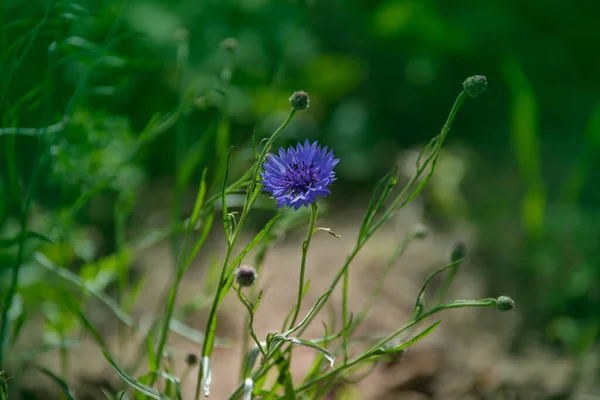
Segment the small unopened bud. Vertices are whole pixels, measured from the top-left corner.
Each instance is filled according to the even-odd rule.
[[[240,286],[245,287],[250,286],[254,283],[258,276],[255,269],[253,267],[246,265],[241,265],[235,272],[235,280]]]
[[[515,303],[513,299],[507,296],[499,296],[497,300],[496,306],[497,310],[502,311],[502,312],[509,311],[513,309],[515,305]]]
[[[224,39],[221,43],[221,47],[225,50],[231,52],[235,51],[239,43],[236,39],[232,38],[226,38],[228,39]]]
[[[421,239],[425,238],[427,236],[428,232],[427,228],[424,224],[420,223],[415,224],[412,229],[412,234],[414,238]]]
[[[174,38],[176,41],[185,42],[189,41],[190,33],[187,29],[183,29],[183,28],[175,31],[173,35],[174,35]]]
[[[185,361],[188,366],[192,366],[196,364],[198,361],[198,357],[193,353],[188,353],[186,356]]]
[[[289,101],[291,105],[294,110],[299,111],[307,109],[309,106],[310,101],[309,97],[307,93],[303,91],[298,91],[294,93],[293,93],[291,97],[290,96]]]
[[[457,262],[463,260],[466,256],[466,252],[467,250],[465,242],[459,241],[454,246],[451,253],[451,261],[452,263]]]
[[[487,80],[485,76],[480,75],[476,75],[467,78],[463,83],[463,87],[467,94],[472,97],[476,97],[480,95],[486,88],[487,84]]]

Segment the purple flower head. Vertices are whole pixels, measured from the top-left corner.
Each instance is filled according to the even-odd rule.
[[[264,170],[261,174],[263,190],[270,193],[278,202],[277,207],[290,206],[297,210],[302,206],[308,206],[316,201],[317,197],[324,197],[331,192],[328,187],[336,178],[333,170],[339,161],[334,156],[332,151],[328,151],[327,147],[322,149],[316,142],[311,145],[307,139],[304,144],[299,144],[295,147],[291,147],[287,150],[279,149],[279,156],[268,154],[263,165]]]

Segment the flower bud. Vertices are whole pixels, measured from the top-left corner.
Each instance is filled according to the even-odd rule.
[[[414,238],[421,239],[425,238],[427,236],[428,232],[427,228],[424,224],[420,223],[415,224],[412,229],[412,234]]]
[[[513,299],[507,296],[499,296],[497,300],[496,306],[497,310],[502,311],[502,312],[509,311],[513,309],[515,305],[515,303]]]
[[[294,93],[293,93],[291,97],[290,96],[289,101],[293,109],[297,111],[301,111],[307,109],[309,106],[310,101],[307,93],[303,91],[299,91]]]
[[[454,246],[451,253],[451,262],[454,263],[463,260],[466,256],[466,251],[467,251],[465,242],[459,241]]]
[[[258,275],[253,267],[246,265],[241,265],[235,272],[235,280],[240,286],[244,287],[251,286],[255,281]]]
[[[463,87],[467,94],[472,97],[476,97],[480,95],[485,89],[487,85],[487,80],[485,76],[480,75],[476,75],[467,78],[463,83]]]
[[[185,361],[188,366],[192,366],[196,364],[198,361],[198,357],[193,353],[188,353],[186,356]]]
[[[228,39],[224,39],[221,43],[221,47],[225,50],[229,52],[234,52],[236,49],[239,43],[236,39],[232,38],[226,38]]]

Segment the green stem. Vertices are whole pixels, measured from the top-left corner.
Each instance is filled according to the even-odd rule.
[[[387,260],[385,268],[379,277],[378,281],[375,288],[371,293],[364,306],[355,319],[353,319],[353,323],[351,329],[349,329],[347,336],[350,336],[364,320],[369,313],[378,297],[380,296],[385,282],[389,274],[396,263],[404,253],[409,242],[415,237],[413,233],[407,235],[391,257]]]
[[[257,336],[253,327],[254,318],[254,314],[253,309],[254,305],[250,302],[242,292],[240,287],[238,286],[235,290],[241,302],[245,305],[249,312],[249,316],[247,324],[248,329],[247,330],[255,342],[256,345],[263,356],[263,357],[267,355],[260,341]]]
[[[259,183],[258,180],[259,173],[263,162],[274,141],[290,122],[295,114],[295,110],[292,108],[286,119],[271,136],[268,140],[259,157],[256,163],[248,189],[240,220],[236,226],[233,236],[228,242],[227,251],[223,263],[219,279],[219,284],[210,309],[205,332],[206,338],[203,345],[201,364],[206,357],[210,357],[214,343],[214,334],[210,333],[216,329],[216,310],[225,294],[223,291],[226,287],[227,278],[226,274],[229,269],[229,263],[231,259],[232,253],[248,214],[257,197],[254,193]],[[201,366],[198,372],[198,379],[196,384],[195,399],[198,400],[200,396],[200,389],[202,382],[204,372]]]
[[[455,277],[460,269],[461,263],[459,263],[453,268],[452,268],[448,276],[444,280],[440,289],[438,293],[437,299],[434,304],[438,305],[442,303],[448,292],[453,282]]]
[[[423,320],[441,311],[454,308],[473,307],[496,307],[497,299],[492,298],[473,301],[458,301],[438,306],[414,318],[400,328],[378,342],[368,350],[353,360],[343,365],[320,376],[316,379],[302,385],[295,389],[296,394],[308,389],[317,384],[332,377],[332,376],[352,367],[364,361],[373,356],[375,352],[402,333],[414,326]],[[262,378],[268,373],[269,369],[275,363],[268,363],[265,368],[262,368],[254,373],[252,378],[255,382]],[[243,393],[243,383],[236,388],[236,390],[230,395],[229,400],[237,399]]]
[[[453,105],[445,124],[443,126],[440,134],[435,141],[435,146],[430,155],[420,167],[415,175],[396,198],[393,203],[378,221],[368,230],[364,236],[364,240],[358,240],[353,251],[348,257],[342,268],[338,271],[323,299],[316,305],[311,313],[307,318],[307,322],[298,331],[297,336],[300,336],[320,311],[343,276],[345,276],[349,266],[364,245],[376,231],[400,209],[409,202],[414,196],[410,195],[405,199],[406,195],[423,173],[427,167],[431,164],[431,168],[428,176],[434,171],[438,155],[445,138],[456,115],[465,100],[468,96],[466,92],[462,91],[458,96]],[[256,372],[253,377],[255,381],[265,375],[269,371],[264,367]],[[234,399],[239,397],[243,390],[243,383],[234,392],[229,399]],[[438,312],[439,308],[435,308],[429,312],[423,314],[418,320],[431,315],[433,311]],[[347,368],[361,361],[360,358],[340,368]],[[313,382],[310,382],[300,387],[301,391],[313,385]],[[337,373],[340,369],[338,369],[322,376],[318,381],[323,380],[325,376],[329,376],[333,373]],[[417,322],[411,322],[401,329],[405,330]],[[426,181],[420,183],[423,185]],[[415,191],[418,192],[419,188]]]
[[[346,327],[348,323],[348,295],[349,287],[348,289],[349,281],[349,270],[347,267],[344,273],[343,287],[342,310],[342,327]],[[346,363],[348,359],[348,339],[349,335],[346,333],[343,337],[343,345],[344,363]]]
[[[300,276],[298,290],[297,301],[294,314],[289,325],[289,329],[293,328],[297,320],[300,310],[302,302],[303,297],[305,276],[306,264],[307,257],[308,251],[314,231],[318,214],[318,203],[314,202],[311,207],[311,216],[309,224],[309,228],[307,233],[306,238],[302,246],[302,254],[300,272]]]
[[[64,345],[60,350],[61,373],[62,378],[65,382],[69,383],[69,371],[68,348]],[[67,399],[66,393],[61,392],[61,399]],[[61,340],[64,344],[66,342],[66,338],[61,333]]]
[[[318,378],[312,381],[306,383],[295,389],[296,394],[308,389],[320,382],[331,378],[332,376],[352,367],[372,357],[381,348],[406,330],[414,326],[426,318],[431,316],[439,312],[447,309],[467,307],[496,307],[496,299],[484,299],[477,301],[455,302],[438,306],[412,320],[388,336],[381,340],[367,351],[355,359],[350,362],[345,364],[338,368],[330,371],[322,375]]]
[[[24,250],[24,239],[22,236],[18,244],[17,256],[13,265],[10,285],[2,304],[3,304],[1,316],[0,335],[0,367],[2,367],[5,355],[4,351],[7,347],[9,339],[9,329],[10,323],[8,314],[11,308],[18,286],[18,281],[20,269],[23,260]],[[8,138],[8,144],[6,148],[10,174],[11,183],[10,187],[11,191],[11,200],[15,191],[14,199],[19,204],[20,224],[21,236],[27,231],[27,219],[28,209],[22,206],[20,200],[21,194],[19,189],[18,174],[16,162],[14,155],[16,150],[15,139],[14,135]]]
[[[390,219],[403,204],[404,197],[410,187],[416,182],[420,175],[419,171],[405,187],[385,213],[368,231],[363,241],[358,242],[353,251],[347,259],[345,263],[335,276],[324,301],[319,304],[315,309],[308,322],[299,332],[302,333],[326,303],[333,290],[338,285],[339,281],[345,274],[350,264],[364,245],[370,238],[381,226],[385,222]],[[431,156],[427,159],[420,170],[421,173],[432,161],[431,172],[434,170],[439,151],[454,119],[456,114],[462,105],[464,101],[468,96],[466,92],[462,91],[457,98],[442,129]]]

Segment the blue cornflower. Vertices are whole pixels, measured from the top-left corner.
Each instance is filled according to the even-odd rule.
[[[317,197],[324,197],[331,192],[328,187],[336,178],[333,170],[339,161],[334,156],[332,151],[328,151],[327,147],[322,149],[316,142],[311,145],[307,139],[304,145],[300,144],[287,150],[279,149],[279,156],[268,154],[263,165],[264,170],[261,174],[263,190],[270,193],[277,201],[277,207],[289,206],[297,210],[302,206],[308,206],[316,201]]]

